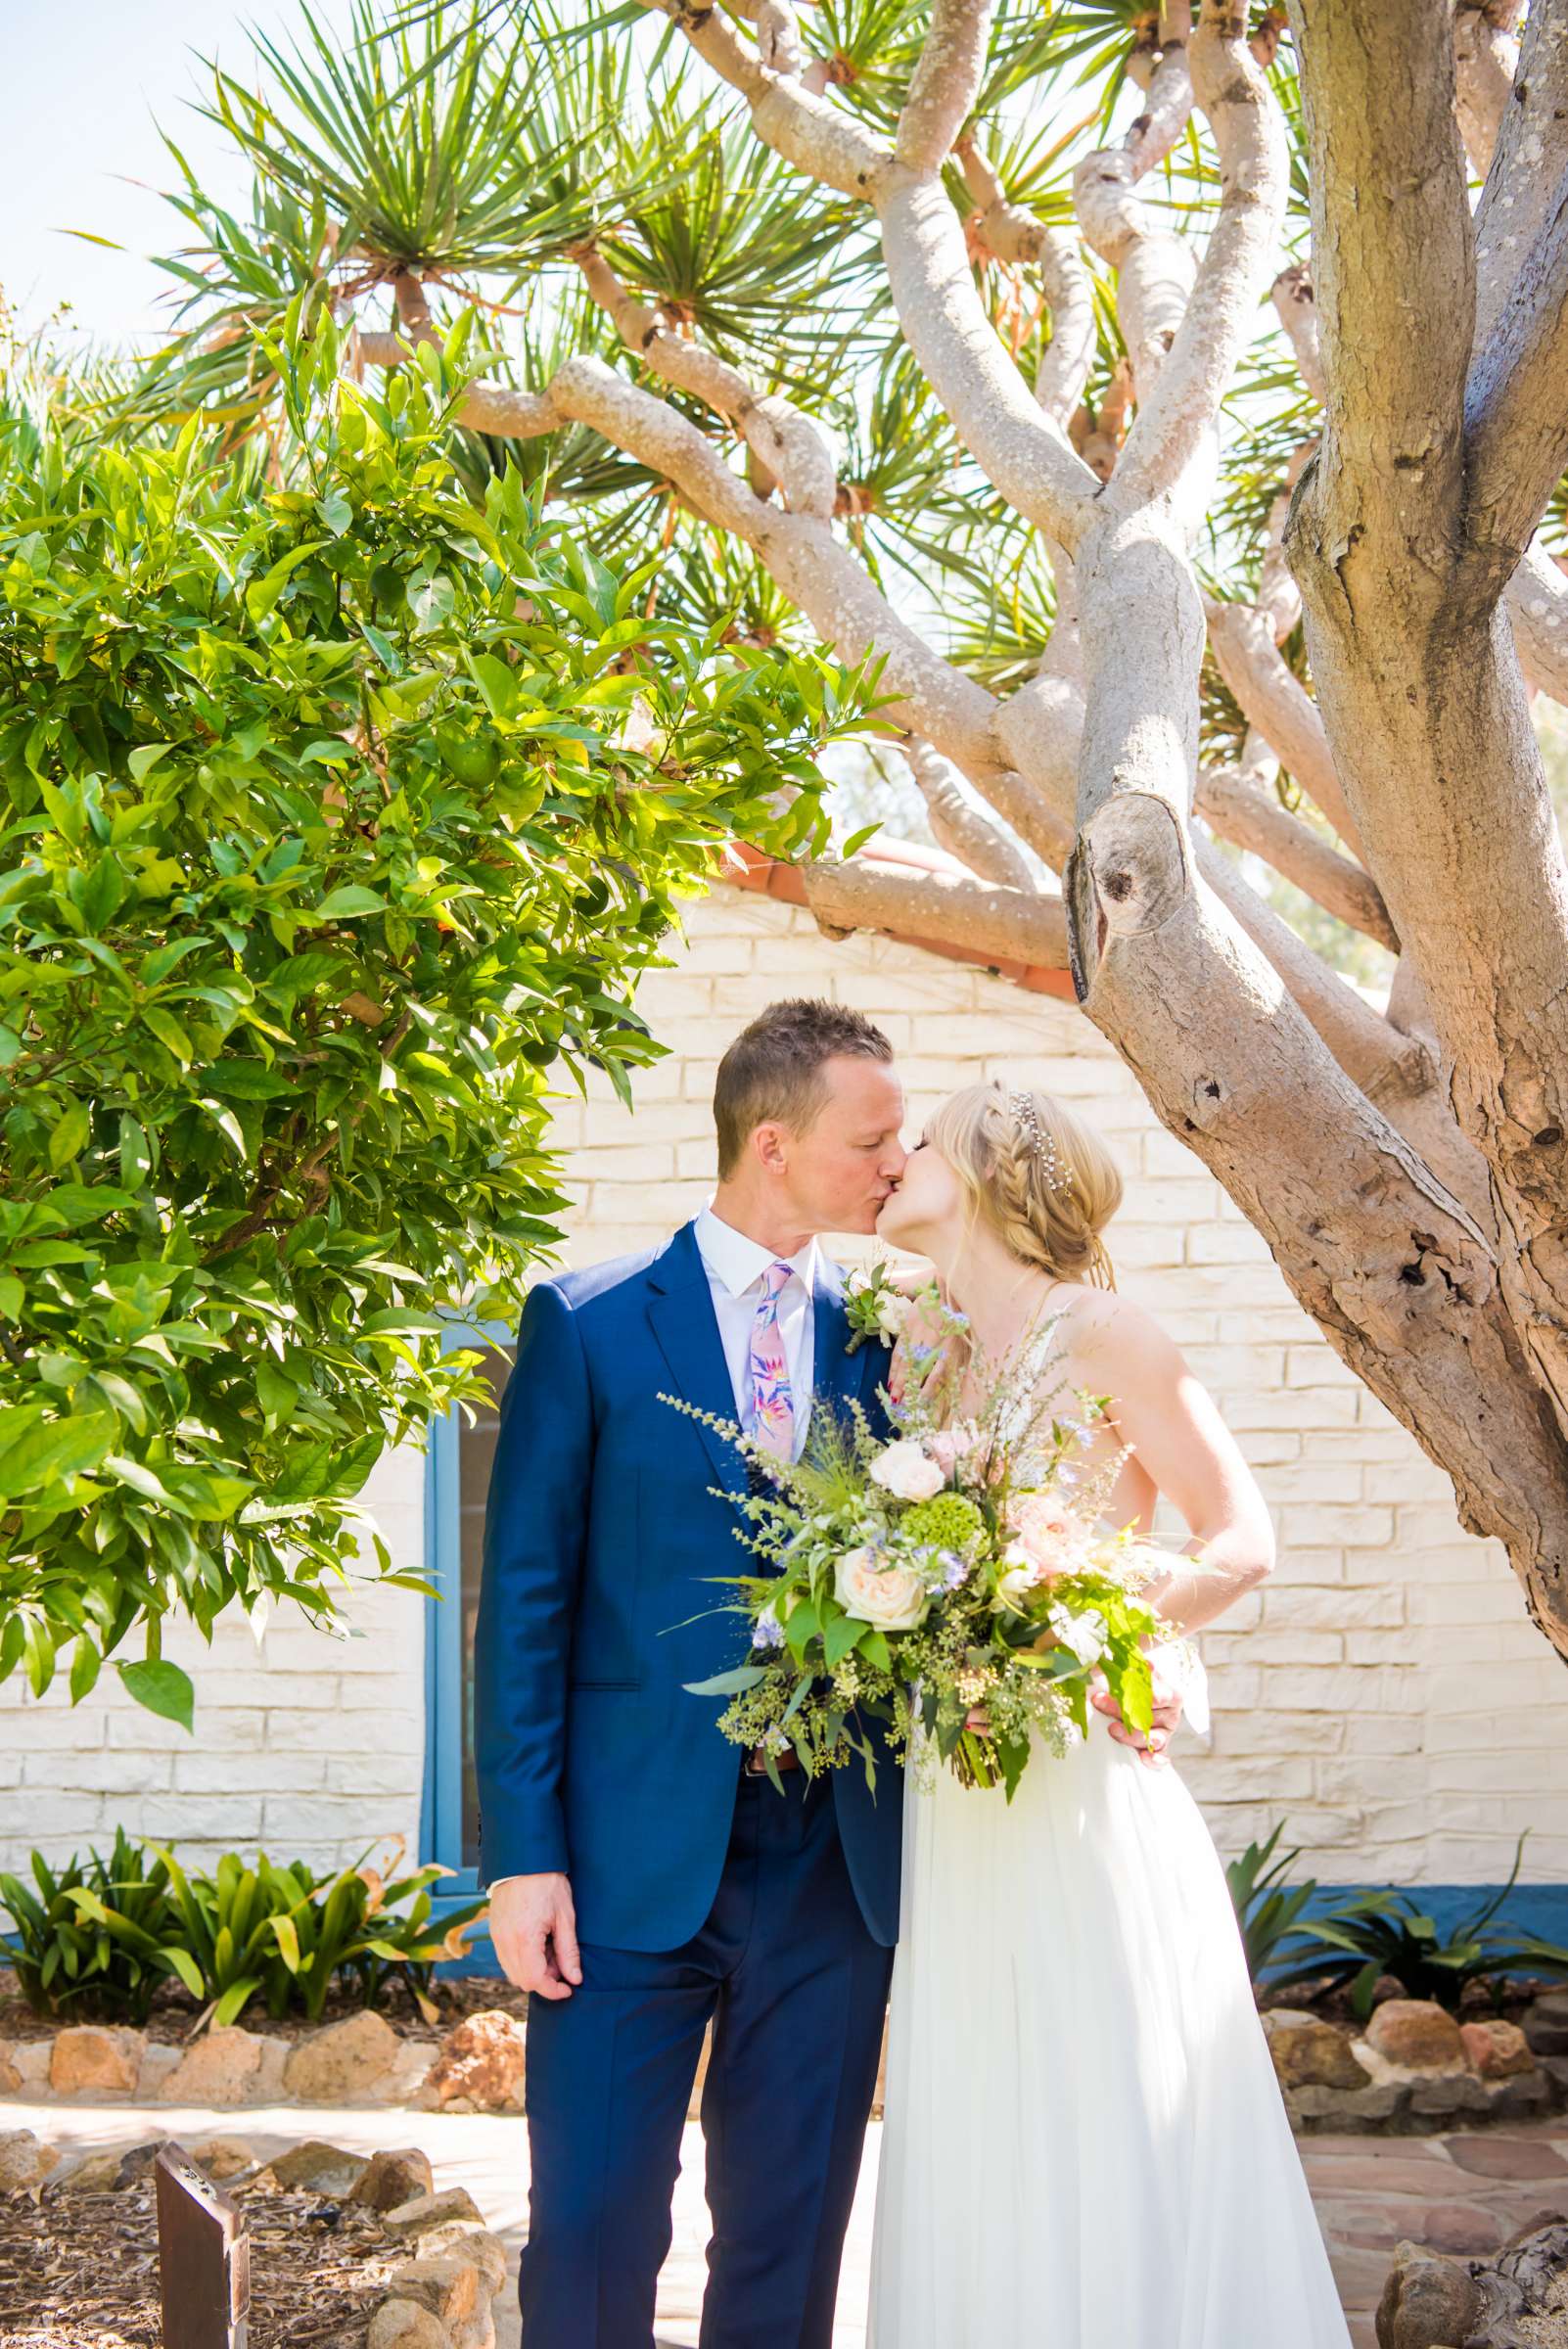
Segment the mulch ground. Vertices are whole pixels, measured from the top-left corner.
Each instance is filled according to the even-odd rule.
[[[154,2190],[151,2178],[118,2191],[73,2193],[55,2189],[0,2195],[0,2349],[159,2349],[162,2338]],[[364,2349],[372,2308],[392,2269],[408,2256],[407,2247],[389,2242],[371,2213],[307,2192],[241,2185],[227,2188],[246,2214],[252,2248],[251,2349]]]
[[[436,2044],[457,2023],[478,2010],[498,2009],[521,2016],[526,2012],[527,1997],[500,1976],[471,1975],[437,1979],[432,1992],[438,2019],[428,2024],[406,1989],[398,1982],[389,1984],[376,2009],[407,2039]],[[0,2038],[31,2039],[73,2022],[123,2021],[123,2015],[103,2016],[81,2007],[51,2018],[36,2016],[21,1996],[13,1969],[0,1966]],[[242,2027],[255,2034],[292,2039],[363,2010],[361,2002],[350,1996],[331,1995],[318,2021],[312,2022],[297,2015],[275,2022],[255,2000],[238,2019]],[[169,2044],[184,2043],[201,2009],[177,1982],[164,1985],[158,1994],[144,2028],[152,2041]]]

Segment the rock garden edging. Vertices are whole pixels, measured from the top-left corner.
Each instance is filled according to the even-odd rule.
[[[368,2009],[290,2040],[237,2025],[208,2030],[182,2044],[160,2041],[125,2025],[76,2024],[27,2039],[0,2039],[0,2096],[97,2103],[160,2103],[220,2109],[286,2104],[337,2106],[368,2104],[436,2111],[519,2113],[523,2107],[525,2029],[518,2017],[498,2009],[479,2011],[453,2026],[438,2045],[402,2037],[382,2015]]]

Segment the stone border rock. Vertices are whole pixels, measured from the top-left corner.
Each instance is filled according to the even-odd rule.
[[[266,2181],[359,2206],[377,2219],[391,2253],[402,2252],[370,2313],[367,2349],[495,2349],[493,2300],[507,2284],[507,2252],[465,2188],[436,2190],[429,2158],[417,2146],[359,2155],[321,2140],[307,2141],[262,2164],[241,2140],[216,2139],[189,2147],[190,2160],[244,2200],[243,2188]],[[47,2186],[56,2192],[115,2190],[139,2181],[159,2149],[155,2142],[121,2152],[65,2156],[27,2131],[0,2132],[0,2192]]]
[[[517,2017],[498,2008],[474,2013],[454,2026],[438,2047],[400,2035],[381,2014],[368,2009],[292,2040],[248,2031],[241,2025],[207,2030],[182,2046],[155,2041],[137,2029],[78,2023],[30,2040],[0,2040],[0,2097],[97,2103],[139,2102],[222,2109],[280,2104],[406,2106],[414,2109],[516,2114],[523,2110],[525,2027]]]
[[[31,2040],[0,2040],[0,2097],[95,2103],[139,2102],[228,2109],[279,2104],[398,2106],[416,2110],[519,2115],[524,2105],[526,2029],[520,2017],[499,2008],[477,2011],[452,2027],[438,2046],[400,2035],[381,2014],[368,2009],[292,2040],[233,2027],[207,2031],[183,2046],[161,2043],[125,2027],[82,2023]],[[1494,2019],[1461,2023],[1433,2004],[1393,1998],[1376,2006],[1362,2037],[1305,2009],[1266,2008],[1262,2018],[1293,2126],[1303,2136],[1328,2131],[1431,2135],[1458,2118],[1470,2127],[1568,2109],[1568,1990],[1539,1997],[1518,2025]]]
[[[1550,1992],[1534,2002],[1521,2026],[1496,2019],[1461,2024],[1434,2003],[1392,1998],[1375,2007],[1362,2037],[1307,2010],[1268,2008],[1261,2015],[1293,2126],[1299,2134],[1337,2133],[1434,2134],[1459,2118],[1467,2128],[1549,2113],[1568,2106],[1568,1992]]]

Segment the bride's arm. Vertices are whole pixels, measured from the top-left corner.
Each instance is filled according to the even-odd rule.
[[[1113,1395],[1110,1421],[1161,1492],[1178,1511],[1191,1533],[1183,1554],[1194,1562],[1189,1572],[1173,1558],[1172,1571],[1147,1593],[1163,1614],[1188,1631],[1208,1623],[1268,1577],[1274,1563],[1274,1535],[1263,1495],[1217,1406],[1169,1335],[1151,1315],[1126,1298],[1108,1292],[1084,1317],[1089,1326],[1075,1333],[1075,1352],[1088,1371],[1083,1382],[1092,1391]]]

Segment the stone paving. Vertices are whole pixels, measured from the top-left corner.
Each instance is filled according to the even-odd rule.
[[[1299,2142],[1330,2249],[1356,2349],[1374,2349],[1372,2315],[1398,2240],[1407,2237],[1453,2253],[1485,2254],[1542,2213],[1568,2217],[1568,2120],[1513,2130],[1427,2138],[1314,2137]],[[520,2119],[376,2109],[271,2107],[243,2110],[28,2103],[0,2100],[0,2129],[27,2128],[64,2149],[120,2147],[169,2134],[189,2143],[216,2135],[242,2137],[263,2156],[309,2136],[324,2137],[359,2152],[418,2142],[432,2157],[438,2186],[466,2186],[514,2258],[522,2240],[526,2207],[526,2136]],[[706,2234],[701,2135],[694,2125],[685,2132],[671,2253],[661,2280],[658,2324],[666,2349],[691,2349],[696,2342]],[[864,2349],[864,2312],[880,2127],[869,2134],[848,2250],[834,2349]],[[519,2349],[515,2302],[510,2291],[498,2309],[498,2349]]]
[[[1405,2237],[1442,2251],[1465,2254],[1489,2253],[1538,2216],[1568,2216],[1568,2126],[1561,2119],[1526,2130],[1425,2138],[1316,2137],[1300,2141],[1307,2174],[1329,2246],[1356,2349],[1374,2349],[1373,2313],[1389,2269],[1394,2245]]]

